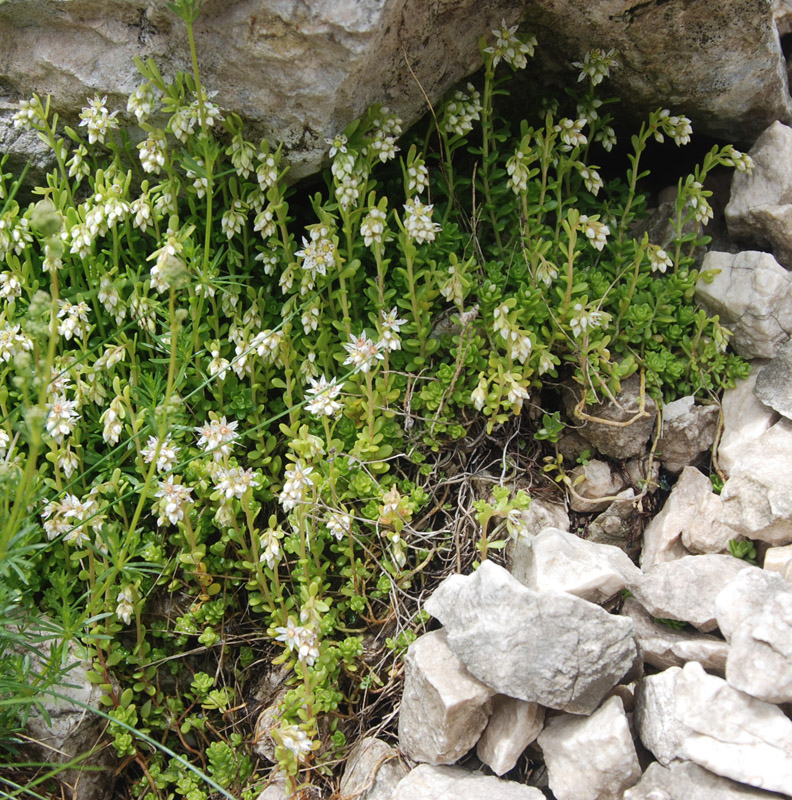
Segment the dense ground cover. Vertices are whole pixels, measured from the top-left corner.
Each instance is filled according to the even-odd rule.
[[[64,641],[78,642],[110,720],[108,735],[123,764],[124,796],[201,798],[219,790],[252,798],[269,768],[251,754],[251,688],[274,666],[286,670],[289,686],[270,734],[277,762],[294,784],[330,785],[339,760],[366,726],[388,720],[398,686],[400,657],[421,623],[418,598],[443,573],[487,557],[518,531],[528,494],[513,491],[515,477],[532,468],[564,483],[568,467],[552,448],[564,426],[556,397],[561,383],[579,389],[579,407],[614,395],[625,378],[639,374],[643,390],[659,400],[712,393],[744,373],[745,364],[726,350],[728,331],[693,302],[696,252],[711,214],[703,181],[715,166],[750,167],[750,160],[729,146],[713,148],[691,175],[680,179],[668,249],[630,233],[646,209],[641,158],[654,139],[686,144],[692,132],[687,118],[656,110],[632,139],[626,178],[604,182],[595,163],[617,143],[601,90],[616,55],[595,50],[574,66],[580,79],[566,97],[549,99],[523,123],[506,122],[495,114],[496,99],[534,51],[534,40],[505,27],[483,44],[484,75],[453,94],[432,116],[428,127],[402,136],[401,121],[386,108],[376,107],[332,141],[325,190],[309,196],[288,185],[280,146],[246,140],[240,120],[203,86],[193,46],[194,73],[163,77],[152,62],[138,64],[143,80],[123,114],[93,97],[73,130],[38,97],[21,103],[16,123],[34,128],[51,146],[58,166],[23,204],[24,174],[0,176],[0,456],[0,610],[8,626],[1,638],[3,748],[13,754],[16,727],[59,673],[62,646],[44,664],[26,655],[43,624]],[[472,489],[471,476],[495,460],[500,479],[483,494]],[[198,3],[182,0],[175,8],[191,31]]]

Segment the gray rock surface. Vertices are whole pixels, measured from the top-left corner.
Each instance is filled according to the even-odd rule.
[[[786,267],[792,267],[792,235],[789,224],[792,219],[792,137],[792,128],[776,121],[761,134],[749,152],[755,164],[753,171],[735,174],[732,181],[731,198],[725,210],[726,219],[730,234],[734,237],[753,241],[764,247],[770,247],[779,263]]]
[[[615,398],[615,402],[605,401],[589,406],[585,410],[585,414],[594,419],[576,418],[575,407],[579,399],[572,391],[565,394],[564,401],[568,414],[574,419],[578,433],[603,455],[620,459],[626,459],[643,454],[645,446],[653,430],[657,414],[657,406],[653,399],[646,394],[641,399],[640,392],[640,381],[637,376],[633,376],[622,382],[622,389]]]
[[[549,776],[549,786],[557,800],[620,800],[624,790],[640,779],[641,771],[621,697],[612,696],[589,717],[562,715],[550,719],[538,740],[543,752]]]
[[[682,673],[681,667],[672,667],[662,672],[646,677],[637,684],[635,692],[634,725],[641,743],[665,766],[683,757],[682,750],[685,741],[691,731],[675,714],[676,685]]]
[[[596,605],[565,593],[535,592],[522,585],[503,568],[487,560],[470,576],[453,575],[446,579],[424,605],[426,610],[446,627],[449,646],[474,676],[500,693],[571,713],[588,714],[595,710],[604,696],[629,670],[636,656],[632,622],[622,617],[612,616]]]
[[[490,699],[495,692],[471,675],[449,647],[445,631],[433,631],[420,637],[409,646],[405,659],[405,679],[399,719],[399,747],[410,759],[435,764],[453,764],[474,746],[487,723],[491,707]]]
[[[547,528],[531,540],[523,568],[519,573],[511,570],[515,578],[537,592],[548,591],[567,592],[595,603],[604,602],[636,580],[641,573],[620,548],[594,543],[555,528]]]
[[[575,494],[571,496],[570,505],[573,510],[580,512],[603,511],[609,507],[614,498],[624,488],[624,482],[608,462],[597,459],[592,459],[586,464],[575,467],[570,474],[573,481]],[[583,477],[580,483],[576,482],[579,477]]]
[[[614,500],[611,505],[591,522],[586,529],[586,541],[596,544],[600,544],[618,547],[630,556],[637,555],[639,540],[633,537],[633,522],[638,516],[638,511],[634,500],[635,492],[631,487],[617,494],[618,500]]]
[[[621,613],[633,620],[639,652],[645,663],[663,670],[673,666],[680,667],[690,661],[697,661],[710,670],[724,675],[729,648],[725,641],[714,636],[685,630],[677,630],[667,625],[655,621],[635,599],[629,597],[623,604]]]
[[[705,406],[696,404],[693,396],[686,396],[663,406],[663,422],[662,433],[658,442],[657,451],[658,457],[665,468],[672,473],[678,473],[697,460],[700,455],[711,448],[714,442],[715,432],[720,412],[716,405]]]
[[[381,740],[371,737],[365,737],[359,741],[347,757],[344,773],[339,786],[340,795],[358,800],[391,800],[395,786],[408,774],[409,769],[401,760],[397,750]]]
[[[643,774],[641,781],[624,793],[623,800],[772,800],[776,795],[745,786],[714,774],[691,762],[684,761],[672,763],[668,768],[657,762],[650,764]]]
[[[770,703],[792,703],[792,586],[789,591],[781,592],[767,600],[760,611],[744,620],[732,634],[726,669],[726,679],[730,686],[752,696]]]
[[[739,571],[750,568],[747,563],[727,555],[697,555],[684,557],[674,561],[657,564],[644,574],[630,589],[640,604],[654,617],[688,622],[703,632],[711,631],[717,627],[716,614],[716,596]]]
[[[681,723],[691,729],[681,748],[686,758],[717,774],[764,790],[786,793],[792,785],[792,722],[778,707],[756,699],[734,689],[719,677],[706,674],[700,664],[693,662],[685,666],[676,682],[676,698],[674,713]]]
[[[757,376],[754,391],[755,395],[762,403],[788,419],[792,419],[792,339],[780,347],[774,359],[760,370]]]
[[[788,545],[781,547],[771,547],[766,550],[763,565],[765,570],[777,573],[789,583],[792,584],[792,545]]]
[[[751,447],[739,456],[721,493],[723,504],[722,521],[744,537],[751,539],[758,539],[774,546],[792,543],[792,493],[789,489],[789,477],[792,472],[792,422],[783,418],[752,443]]]
[[[726,639],[730,640],[739,627],[748,619],[762,610],[765,604],[777,594],[788,591],[789,587],[783,579],[771,572],[755,567],[751,567],[740,572],[722,588],[715,600],[716,615],[719,629]]]
[[[756,251],[744,251],[736,254],[712,251],[705,255],[701,270],[721,270],[709,284],[701,277],[696,286],[696,297],[711,313],[719,315],[720,322],[733,331],[732,346],[744,358],[773,358],[782,344],[787,341],[792,333],[792,277],[770,254]]]
[[[496,695],[492,703],[492,713],[486,728],[477,745],[478,758],[500,776],[512,769],[523,752],[537,737],[542,730],[546,711],[542,706],[502,695]]]
[[[410,772],[396,787],[391,800],[439,800],[446,798],[456,800],[523,800],[544,800],[544,796],[540,790],[514,782],[470,772],[462,768],[421,764]]]
[[[520,525],[524,534],[514,539],[510,539],[507,545],[506,554],[509,571],[516,576],[524,573],[527,568],[527,563],[531,558],[531,538],[549,526],[565,531],[569,529],[569,516],[562,505],[545,501],[539,498],[532,498],[528,508],[520,513]]]
[[[754,395],[754,388],[763,362],[753,362],[748,378],[736,382],[735,386],[725,391],[722,398],[723,430],[717,451],[719,466],[729,474],[740,455],[750,449],[752,443],[778,420],[778,414],[766,406]]]

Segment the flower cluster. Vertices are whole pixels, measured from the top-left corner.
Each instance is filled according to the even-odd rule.
[[[611,68],[618,66],[615,50],[611,49],[607,51],[599,48],[595,48],[585,54],[582,62],[572,62],[572,65],[580,70],[578,78],[579,82],[589,78],[591,86],[595,86],[602,82],[604,78],[609,77]]]
[[[110,113],[106,107],[107,97],[96,95],[89,100],[88,106],[83,108],[80,115],[80,126],[86,126],[88,131],[90,144],[98,143],[104,143],[106,137],[110,130],[118,128],[117,111]]]
[[[440,129],[445,133],[463,136],[470,132],[473,128],[473,122],[480,120],[480,115],[482,111],[481,96],[479,92],[472,83],[467,83],[466,91],[458,90],[453,94],[453,99],[445,105],[440,125]]]
[[[405,213],[404,225],[409,238],[419,244],[434,241],[437,233],[441,231],[441,225],[432,221],[433,204],[423,204],[417,197],[411,199],[404,205]]]
[[[527,65],[527,57],[532,57],[537,43],[536,37],[532,35],[524,36],[517,36],[518,25],[508,26],[503,19],[501,28],[491,31],[496,38],[495,44],[484,49],[484,52],[492,55],[492,66],[497,66],[501,59],[515,69],[524,69]]]

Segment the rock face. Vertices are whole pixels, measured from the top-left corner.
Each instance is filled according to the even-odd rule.
[[[622,489],[624,485],[623,480],[611,467],[609,463],[598,459],[592,459],[586,464],[575,467],[570,476],[573,481],[582,476],[582,480],[575,485],[575,492],[570,501],[570,505],[573,510],[581,512],[604,511],[611,505],[612,500]]]
[[[544,754],[549,776],[549,786],[557,800],[620,800],[623,791],[639,779],[641,771],[621,698],[610,697],[591,717],[559,716],[550,720],[538,740]]]
[[[493,700],[492,713],[487,726],[477,745],[477,756],[498,775],[503,775],[514,767],[519,757],[529,744],[533,742],[542,730],[546,711],[542,706],[498,694]]]
[[[454,800],[480,800],[484,798],[503,800],[544,800],[544,796],[540,790],[510,781],[501,780],[494,777],[471,773],[465,769],[445,766],[431,766],[422,764],[410,772],[396,787],[391,800],[438,800],[442,798],[454,798]]]
[[[374,102],[386,102],[410,124],[427,110],[423,90],[433,103],[455,82],[480,67],[477,38],[499,25],[517,23],[521,7],[505,0],[461,0],[427,3],[416,0],[330,0],[320,3],[285,3],[274,0],[247,0],[235,3],[207,0],[195,28],[205,86],[217,92],[222,106],[240,112],[261,133],[286,144],[295,177],[314,172],[327,151],[325,139],[336,134]],[[785,68],[770,0],[731,0],[714,5],[675,0],[654,4],[591,3],[586,0],[532,0],[523,10],[551,59],[575,60],[594,45],[618,50],[622,67],[613,74],[613,92],[638,109],[670,106],[691,116],[695,129],[736,141],[752,140],[772,120],[792,118]],[[138,80],[132,57],[155,57],[165,76],[190,65],[184,25],[162,5],[139,0],[36,0],[33,14],[30,0],[13,0],[0,7],[0,74],[6,102],[37,93],[54,95],[54,108],[72,117],[92,94],[108,95],[112,109],[121,107]],[[22,155],[36,147],[35,136],[14,143]]]
[[[772,361],[760,370],[756,380],[754,392],[757,398],[766,406],[781,414],[788,419],[792,419],[792,339],[780,347],[776,356]]]
[[[433,764],[452,764],[474,746],[487,723],[490,711],[490,699],[494,692],[471,675],[449,648],[445,632],[433,631],[419,638],[409,646],[405,660],[405,681],[399,721],[399,744],[403,752],[412,759]]]
[[[341,796],[354,797],[358,800],[391,800],[395,786],[408,774],[409,770],[400,759],[397,751],[386,743],[373,737],[364,737],[349,754],[339,789]]]
[[[687,396],[667,404],[663,407],[663,428],[657,449],[661,461],[668,471],[678,473],[689,464],[693,464],[700,455],[712,447],[719,415],[718,407],[714,405],[706,406],[695,404],[693,396]]]
[[[721,494],[723,502],[723,522],[747,538],[758,539],[773,545],[784,545],[792,543],[792,494],[789,490],[788,477],[792,468],[792,422],[784,419],[774,425],[753,443],[752,447],[742,454],[734,466]]]
[[[448,645],[471,673],[488,686],[512,697],[577,714],[588,714],[594,711],[604,696],[631,667],[636,655],[632,623],[624,618],[612,616],[597,606],[565,593],[535,592],[523,586],[504,569],[486,560],[475,573],[466,577],[457,575],[447,578],[425,604],[426,611],[441,621],[448,633]]]
[[[717,313],[722,323],[734,332],[732,343],[736,351],[746,358],[772,358],[792,333],[792,277],[770,254],[754,251],[745,251],[735,254],[710,251],[703,257],[702,270],[721,270],[709,284],[702,277],[696,285],[696,297],[712,313]]]
[[[761,134],[749,152],[756,167],[749,173],[736,173],[733,179],[731,198],[724,212],[731,236],[752,241],[771,248],[777,260],[786,267],[792,266],[792,236],[789,229],[789,222],[792,217],[792,139],[792,129],[779,122],[775,122]]]

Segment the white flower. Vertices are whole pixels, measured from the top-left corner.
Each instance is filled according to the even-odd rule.
[[[408,196],[414,192],[420,194],[429,186],[429,175],[427,167],[422,159],[416,159],[413,163],[407,170],[408,181],[407,192]]]
[[[290,510],[303,501],[306,489],[313,486],[313,481],[310,477],[310,473],[314,470],[312,467],[304,465],[300,460],[288,467],[286,473],[286,480],[278,499],[286,512]]]
[[[74,150],[71,157],[66,163],[69,168],[69,177],[76,178],[78,181],[90,174],[91,170],[90,166],[85,159],[88,155],[88,151],[83,144],[79,144]]]
[[[325,522],[326,527],[336,540],[340,541],[351,533],[352,520],[350,516],[341,512],[335,511],[328,516]]]
[[[258,154],[259,164],[256,170],[256,174],[257,180],[262,191],[265,191],[276,184],[278,176],[276,157],[268,153],[261,152]]]
[[[381,338],[378,344],[381,349],[393,351],[401,349],[401,343],[398,336],[401,326],[406,324],[407,320],[397,318],[398,313],[395,307],[388,312],[382,311]]]
[[[59,324],[58,329],[58,334],[64,336],[65,339],[70,340],[75,336],[84,336],[87,331],[87,327],[89,307],[86,303],[82,301],[76,304],[63,300],[59,300],[59,309],[57,317],[62,320]]]
[[[532,342],[530,336],[523,331],[515,330],[512,337],[511,344],[511,353],[512,357],[521,363],[525,363],[529,357],[532,351]]]
[[[347,138],[344,134],[340,134],[331,139],[326,139],[325,142],[330,145],[329,157],[334,158],[338,152],[343,154],[347,153]]]
[[[524,69],[527,65],[527,56],[533,56],[537,41],[534,35],[526,36],[524,41],[516,36],[517,26],[507,26],[504,19],[500,28],[492,31],[496,38],[495,46],[484,48],[484,52],[493,54],[493,66],[497,66],[501,59],[515,69]]]
[[[82,500],[74,495],[67,493],[60,502],[55,501],[48,503],[41,515],[47,537],[51,540],[62,534],[66,534],[63,540],[79,547],[89,540],[87,529],[88,525],[95,530],[101,526],[104,515],[96,513],[96,501],[90,496]]]
[[[586,334],[589,329],[593,329],[601,324],[603,320],[603,316],[602,312],[585,308],[581,303],[576,303],[573,308],[573,316],[570,320],[570,324],[574,336],[578,338]]]
[[[605,51],[599,48],[595,48],[586,53],[582,62],[572,62],[572,66],[581,70],[578,77],[578,82],[583,81],[586,77],[590,78],[592,86],[598,85],[604,78],[609,76],[609,69],[618,65],[615,59],[615,49]]]
[[[487,382],[483,375],[481,376],[478,383],[471,396],[472,401],[475,408],[480,411],[484,408],[487,398]]]
[[[146,447],[141,450],[145,463],[151,463],[154,459],[156,454],[156,470],[159,472],[164,472],[172,470],[175,466],[179,450],[177,446],[172,443],[167,435],[160,445],[158,437],[149,436]],[[159,444],[159,452],[156,451]]]
[[[373,363],[377,360],[383,360],[384,356],[381,350],[381,343],[375,343],[362,333],[358,338],[350,334],[350,341],[343,344],[344,349],[349,353],[343,364],[352,366],[355,372],[359,372],[368,373]]]
[[[246,179],[249,175],[253,168],[256,154],[256,150],[251,143],[245,141],[241,134],[236,134],[233,138],[231,144],[226,152],[231,158],[231,162],[239,176]]]
[[[225,415],[220,419],[212,419],[203,425],[194,428],[199,435],[197,445],[207,452],[212,452],[215,460],[218,461],[230,454],[232,448],[236,442],[237,436],[236,429],[238,425],[238,421],[228,421]]]
[[[114,447],[117,443],[123,430],[122,420],[126,415],[123,405],[123,398],[116,396],[111,402],[109,406],[101,415],[100,420],[103,424],[103,440]]]
[[[512,157],[507,160],[507,174],[509,175],[507,183],[515,194],[519,194],[527,191],[527,183],[529,176],[529,170],[524,160],[526,154],[521,150],[517,150]]]
[[[98,358],[94,364],[94,369],[102,371],[109,371],[117,364],[124,360],[126,353],[126,345],[118,345],[116,346],[109,346],[105,348],[103,355]]]
[[[472,84],[467,83],[467,92],[459,90],[454,93],[452,100],[447,103],[444,109],[440,125],[443,132],[462,136],[470,132],[473,127],[473,122],[479,120],[482,109],[480,93]]]
[[[10,436],[4,427],[0,427],[0,456],[4,455],[9,446],[10,442]]]
[[[7,301],[19,297],[22,291],[21,283],[18,277],[9,271],[0,272],[0,298]]]
[[[156,131],[137,146],[140,152],[140,159],[143,170],[148,173],[159,174],[166,161],[166,144],[164,136],[161,131]]]
[[[106,107],[107,97],[95,95],[89,102],[88,106],[83,108],[80,115],[80,126],[87,126],[90,144],[98,143],[104,143],[106,135],[110,130],[118,127],[118,122],[116,118],[117,111],[109,113]]]
[[[278,736],[284,748],[291,752],[298,760],[303,760],[304,756],[313,751],[313,743],[302,729],[290,725],[288,728],[279,729]]]
[[[318,417],[324,416],[331,417],[336,415],[344,406],[336,399],[341,391],[341,387],[334,378],[330,383],[323,374],[317,379],[310,378],[311,388],[306,390],[305,394],[312,398],[306,405],[306,411]]]
[[[310,231],[310,241],[303,237],[303,249],[295,253],[296,257],[302,260],[302,268],[314,277],[318,274],[327,275],[329,269],[331,270],[340,265],[340,260],[335,243],[333,241],[327,228],[323,226],[319,226]]]
[[[9,325],[8,323],[2,323],[2,327],[0,327],[0,360],[8,363],[13,358],[21,352],[30,351],[33,349],[33,342],[27,335],[23,333],[20,324]]]
[[[133,599],[134,601],[133,587],[128,585],[119,592],[117,597],[116,616],[128,626],[131,622],[134,611]]]
[[[241,499],[244,495],[248,488],[254,488],[260,485],[256,479],[253,469],[243,469],[239,467],[233,467],[226,469],[221,468],[217,471],[215,489],[221,492],[227,500],[235,497]]]
[[[404,205],[405,213],[404,225],[409,238],[419,244],[434,241],[437,233],[441,230],[440,224],[432,222],[433,204],[424,204],[417,198],[412,198]]]
[[[660,248],[659,246],[650,244],[648,250],[648,255],[652,272],[658,272],[665,273],[667,268],[673,266],[673,262],[664,249]]]
[[[235,235],[240,234],[246,221],[247,207],[240,199],[235,199],[230,208],[225,211],[221,218],[221,227],[227,238],[230,239]]]
[[[591,167],[585,166],[579,169],[579,173],[584,182],[584,184],[589,192],[596,196],[599,192],[603,185],[602,179],[597,171]]]
[[[48,415],[46,421],[46,427],[47,431],[57,443],[62,442],[65,437],[71,434],[79,417],[76,410],[77,402],[68,400],[62,396],[56,396],[48,405]]]
[[[560,133],[562,142],[570,147],[583,146],[588,142],[587,137],[582,132],[583,127],[587,124],[586,118],[573,119],[563,118],[554,127],[554,131]]]
[[[507,394],[507,400],[511,405],[517,409],[521,409],[524,401],[529,399],[530,395],[526,388],[519,384],[517,380],[510,374],[506,376],[509,388]]]
[[[189,505],[195,501],[191,496],[192,489],[174,482],[176,476],[171,475],[158,483],[158,489],[154,496],[161,499],[155,505],[155,509],[158,513],[157,525],[162,526],[167,521],[174,525],[183,519]]]
[[[152,113],[155,107],[157,99],[154,89],[150,83],[144,83],[139,86],[128,99],[127,106],[128,112],[135,114],[138,123],[144,122]]]
[[[275,628],[276,635],[275,640],[285,644],[289,651],[292,651],[299,646],[299,639],[302,627],[297,625],[293,617],[289,617],[285,626],[279,626]]]
[[[208,365],[208,371],[211,377],[219,377],[222,381],[225,377],[231,362],[220,356],[220,349],[212,349],[211,352],[212,358]]]
[[[271,528],[260,535],[260,552],[259,561],[266,564],[270,570],[274,570],[280,560],[282,554],[280,544],[280,539],[284,533],[279,529],[273,529]]]
[[[371,247],[373,243],[382,244],[382,239],[385,228],[386,214],[380,209],[374,206],[362,221],[360,230],[364,238],[364,246]]]
[[[58,466],[64,474],[67,479],[70,479],[79,466],[79,461],[76,455],[67,444],[65,449],[59,451],[58,456]],[[2,438],[2,433],[0,433],[0,441]],[[2,446],[0,446],[0,452],[3,450]]]
[[[600,251],[604,248],[607,243],[607,237],[610,233],[609,227],[594,218],[590,218],[586,215],[579,216],[579,223],[586,236],[594,248]]]

